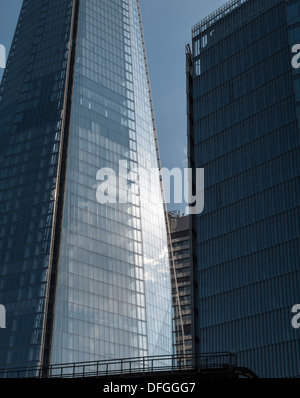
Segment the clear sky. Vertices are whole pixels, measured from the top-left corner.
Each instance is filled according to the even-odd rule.
[[[186,88],[185,65],[185,44],[191,42],[191,30],[192,26],[227,2],[223,0],[140,0],[148,63],[149,67],[152,91],[162,162],[164,166],[170,169],[174,167],[182,167],[186,158],[185,154],[186,150]]]
[[[185,83],[185,43],[191,42],[191,29],[193,25],[227,2],[223,0],[140,0],[140,3],[151,83],[162,164],[165,167],[169,168],[186,166],[186,92]],[[0,0],[0,42],[9,50],[21,6],[23,0]],[[3,72],[0,68],[0,79]],[[174,209],[181,207],[174,205]]]

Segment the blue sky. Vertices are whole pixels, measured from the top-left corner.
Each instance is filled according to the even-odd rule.
[[[222,0],[140,0],[140,4],[142,16],[146,47],[158,134],[162,165],[170,169],[174,167],[182,167],[186,165],[186,105],[185,82],[185,43],[191,42],[191,29],[194,24],[227,2]],[[22,2],[22,0],[13,0],[5,1],[0,2],[0,42],[9,50]],[[2,76],[2,70],[0,70],[0,79]]]
[[[186,88],[185,65],[185,44],[191,41],[191,29],[193,25],[227,2],[222,0],[140,0],[147,55],[157,127],[162,164],[170,169],[174,167],[181,167],[185,164],[186,140]]]

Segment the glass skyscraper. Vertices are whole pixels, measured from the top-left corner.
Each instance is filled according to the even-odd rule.
[[[230,2],[193,27],[192,48],[187,46],[187,84],[189,163],[191,168],[205,168],[205,209],[201,215],[192,215],[195,293],[195,338],[198,353],[226,351],[236,352],[238,365],[248,367],[261,377],[287,377],[300,376],[300,331],[292,327],[292,308],[300,299],[299,211],[300,197],[300,158],[299,139],[300,117],[300,69],[292,68],[292,46],[300,43],[300,5],[298,0],[235,0]]]
[[[156,136],[138,0],[24,0],[0,89],[0,303],[6,307],[6,329],[0,329],[0,368],[165,354],[172,354],[171,301],[168,249],[164,211],[158,170],[151,184],[139,175],[139,171],[158,168]],[[125,178],[119,174],[120,194],[116,203],[108,199],[106,203],[99,203],[96,193],[102,182],[97,180],[98,170],[111,169],[118,175],[120,160],[125,168]]]

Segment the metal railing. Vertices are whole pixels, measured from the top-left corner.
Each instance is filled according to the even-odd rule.
[[[242,5],[249,0],[229,0],[229,1],[209,15],[193,26],[192,31],[192,36],[193,38],[200,34],[200,33],[208,28],[214,23],[226,15]]]
[[[198,356],[189,355],[181,356],[161,356],[130,358],[105,360],[101,360],[89,362],[83,362],[59,364],[55,364],[45,367],[39,366],[35,367],[17,368],[0,369],[0,378],[78,378],[95,377],[137,375],[143,375],[151,373],[162,372],[170,373],[170,372],[194,370],[198,371],[205,370],[227,368],[230,372],[236,365],[236,356],[232,353],[212,353]]]

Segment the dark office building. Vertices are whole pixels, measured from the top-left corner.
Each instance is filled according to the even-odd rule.
[[[185,216],[178,212],[169,212],[170,239],[171,245],[169,248],[170,252],[171,272],[172,304],[174,313],[173,320],[173,335],[174,354],[179,355],[193,355],[192,327],[192,295],[193,291],[192,286],[192,268],[191,255],[190,232],[190,220],[189,216]]]
[[[0,89],[0,303],[6,307],[6,329],[0,329],[0,367],[4,368],[172,354],[172,339],[171,294],[167,237],[164,210],[158,170],[150,185],[139,177],[139,170],[158,168],[155,128],[138,0],[24,0]],[[118,195],[110,191],[99,201],[102,183],[98,177],[98,170],[109,170],[119,176]],[[125,174],[118,173],[121,160]]]
[[[192,31],[192,49],[187,45],[187,83],[189,162],[191,168],[205,168],[205,208],[203,213],[192,217],[194,265],[194,276],[197,282],[194,301],[199,314],[195,319],[195,339],[198,353],[228,351],[236,352],[239,366],[246,366],[260,376],[267,377],[300,376],[300,331],[291,326],[291,309],[300,299],[300,259],[299,248],[300,228],[299,215],[300,193],[300,156],[299,139],[300,117],[300,70],[292,67],[292,46],[300,41],[300,2],[295,0],[236,0],[231,1],[196,25]]]

